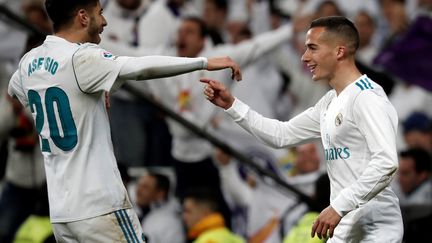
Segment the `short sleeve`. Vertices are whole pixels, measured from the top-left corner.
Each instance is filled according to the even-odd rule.
[[[28,106],[28,100],[26,95],[22,87],[21,82],[20,76],[19,74],[19,70],[17,70],[12,76],[9,83],[8,90],[8,94],[12,97],[17,97],[23,106]]]
[[[72,57],[72,63],[76,81],[81,91],[85,93],[94,93],[104,91],[112,91],[118,88],[120,85],[114,83],[117,81],[119,73],[123,65],[129,59],[126,57],[118,57],[94,44],[83,44]]]

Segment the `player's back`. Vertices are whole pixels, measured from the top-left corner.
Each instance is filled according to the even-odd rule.
[[[48,186],[51,218],[53,222],[69,222],[101,215],[119,209],[130,207],[130,203],[120,177],[113,152],[108,119],[104,101],[104,92],[100,90],[90,93],[83,91],[82,84],[88,82],[86,78],[92,78],[77,72],[85,67],[91,72],[104,67],[90,66],[91,57],[75,59],[76,53],[95,49],[99,50],[96,45],[71,43],[61,38],[49,35],[43,44],[26,54],[21,61],[18,75],[24,98],[28,103],[31,109],[41,141],[41,148],[44,155]]]

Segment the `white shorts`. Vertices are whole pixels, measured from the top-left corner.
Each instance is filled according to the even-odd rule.
[[[119,242],[126,243],[145,243],[144,237],[140,223],[133,209],[122,209],[108,214],[88,219],[66,223],[53,223],[53,229],[56,240],[59,243],[84,243],[88,242],[95,243],[115,243]]]
[[[342,219],[339,224],[335,229],[333,237],[328,240],[327,243],[383,243],[381,242],[390,243],[398,243],[402,242],[403,232],[403,224],[400,209],[397,201],[393,202],[389,201],[386,202],[373,199],[367,203],[364,208],[358,209],[351,212],[344,217]]]

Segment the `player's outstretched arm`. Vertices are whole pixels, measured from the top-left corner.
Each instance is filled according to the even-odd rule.
[[[160,78],[178,75],[198,70],[205,70],[214,71],[228,68],[232,69],[232,79],[241,80],[241,72],[239,66],[232,60],[228,57],[206,58],[202,57],[194,58],[172,57],[168,56],[146,56],[144,57],[130,57],[123,65],[119,73],[119,78],[125,80],[142,80]]]
[[[204,89],[204,94],[208,100],[217,106],[218,106],[226,110],[227,109],[231,107],[234,102],[235,99],[227,88],[221,83],[215,80],[213,80],[205,78],[201,78],[200,81],[207,84]]]

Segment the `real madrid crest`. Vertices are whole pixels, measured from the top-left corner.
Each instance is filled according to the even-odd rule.
[[[335,120],[335,124],[336,126],[340,126],[341,125],[343,121],[343,117],[341,113],[340,113],[336,116]]]

